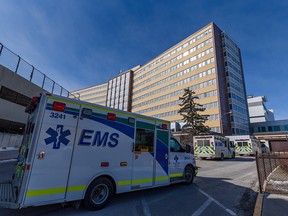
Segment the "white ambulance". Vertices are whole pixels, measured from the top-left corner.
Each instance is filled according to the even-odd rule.
[[[8,181],[0,183],[0,207],[17,208],[83,200],[85,207],[94,210],[100,209],[108,204],[114,194],[168,185],[175,182],[184,182],[188,184],[192,183],[194,178],[197,173],[197,169],[194,157],[188,145],[185,151],[174,138],[170,138],[169,122],[162,120],[118,110],[98,105],[49,94],[44,94],[40,97],[34,97],[26,110],[30,113],[13,178]]]
[[[249,135],[237,135],[233,136],[227,136],[232,142],[233,140],[236,148],[236,154],[242,156],[248,155],[252,156],[256,154],[257,153],[262,153],[262,150],[260,140],[259,141],[256,137]]]
[[[198,136],[194,136],[193,139],[193,144],[195,157],[199,157],[202,159],[211,158],[215,159],[218,158],[222,160],[224,160],[224,158],[235,158],[235,147],[233,143],[229,141],[229,139],[223,136],[219,135],[202,135]]]

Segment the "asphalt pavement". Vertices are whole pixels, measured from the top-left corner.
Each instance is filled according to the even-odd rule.
[[[283,215],[287,215],[288,209],[288,193],[287,195],[279,194],[259,193],[257,199],[256,204],[254,210],[254,216],[266,216]],[[12,147],[8,148],[0,148],[0,163],[3,163],[12,161],[16,160],[16,159],[18,155],[18,149],[13,147],[11,148]]]

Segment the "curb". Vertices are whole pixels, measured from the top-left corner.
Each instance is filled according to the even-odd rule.
[[[254,211],[253,216],[261,216],[262,214],[263,201],[263,197],[264,195],[260,193],[258,193],[255,206],[254,209]]]

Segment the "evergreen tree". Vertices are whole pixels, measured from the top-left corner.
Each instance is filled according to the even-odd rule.
[[[210,132],[210,128],[209,127],[205,125],[205,121],[208,119],[209,115],[200,115],[199,112],[203,112],[207,108],[203,108],[203,105],[200,104],[195,102],[195,100],[200,99],[196,96],[194,91],[187,88],[188,89],[184,89],[184,93],[182,97],[179,97],[179,100],[181,100],[180,108],[178,112],[182,117],[184,124],[182,128],[183,137],[181,138],[187,143],[192,143],[193,136],[201,134],[206,134]]]

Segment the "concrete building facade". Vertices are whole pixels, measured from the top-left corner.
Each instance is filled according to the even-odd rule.
[[[264,96],[255,96],[257,97],[252,96],[248,96],[247,99],[248,103],[249,115],[251,124],[252,123],[260,122],[273,121],[275,120],[273,110],[269,109],[266,108],[265,103],[267,102],[267,98]]]
[[[253,134],[262,142],[269,146],[270,150],[274,152],[279,152],[288,151],[288,121],[287,119],[285,120],[267,121],[263,122],[259,122],[251,123],[251,126]]]
[[[106,106],[109,107],[118,109],[126,111],[131,111],[131,96],[132,86],[133,74],[133,70],[129,70],[119,74],[119,75],[113,78],[108,81],[108,88]]]
[[[210,127],[212,131],[224,133],[224,135],[239,134],[249,134],[249,120],[245,86],[240,50],[234,41],[224,32],[217,27],[213,22],[206,26],[153,59],[134,72],[132,100],[132,111],[146,115],[164,119],[174,122],[181,122],[181,117],[178,113],[179,107],[179,96],[183,96],[183,88],[189,88],[196,92],[200,102],[206,109],[204,113],[210,115],[209,119],[206,123]]]
[[[104,83],[98,85],[86,88],[85,88],[71,92],[74,95],[78,96],[79,99],[85,101],[92,102],[90,103],[95,103],[101,105],[106,106],[107,93],[108,83]]]
[[[0,132],[7,133],[12,133],[19,134],[23,133],[24,127],[26,123],[28,115],[25,111],[25,109],[28,104],[33,96],[38,95],[43,91],[43,89],[20,76],[19,75],[0,65],[0,105],[1,103],[0,110]]]

